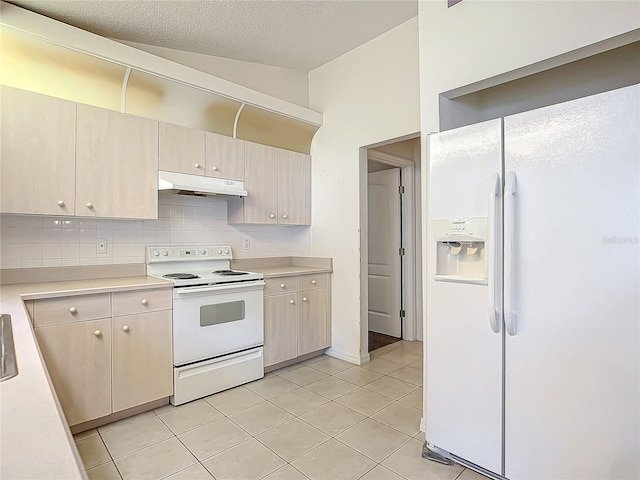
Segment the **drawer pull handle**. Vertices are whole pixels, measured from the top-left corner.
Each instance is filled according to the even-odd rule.
[[[302,300],[305,302],[307,302],[307,297],[303,297]]]
[[[59,200],[57,203],[58,206],[63,207],[65,206],[65,202],[63,200]]]
[[[315,285],[317,283],[316,280],[312,280],[311,283]]]
[[[200,168],[200,164],[199,163],[195,163],[194,166],[196,168]]]
[[[283,214],[282,218],[285,219],[289,218],[288,217],[287,214]]]
[[[77,312],[77,308],[72,306],[72,307],[69,308],[69,312],[72,314],[76,314]]]
[[[212,169],[213,171],[217,171],[218,170],[217,166],[213,166]]]
[[[294,300],[290,300],[289,302],[290,304],[294,304],[296,302]]]
[[[89,209],[93,209],[93,204],[91,202],[87,202],[86,205],[87,208]]]
[[[125,332],[129,332],[130,329],[129,326],[125,325],[122,328],[122,330]]]
[[[280,286],[281,288],[285,288],[287,286],[283,283],[281,283]]]
[[[146,298],[142,298],[144,299],[141,299],[141,304],[144,305],[148,305],[148,300]]]
[[[96,337],[100,337],[102,334],[101,330],[96,330],[95,329],[94,334]]]
[[[274,217],[275,219],[275,214],[270,214],[269,217],[273,219]]]

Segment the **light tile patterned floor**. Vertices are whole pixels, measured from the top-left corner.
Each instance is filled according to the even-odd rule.
[[[478,480],[484,478],[459,466],[446,467],[420,458],[424,435],[419,430],[422,408],[422,343],[402,341],[370,353],[373,361],[360,367],[331,357],[322,356],[267,374],[264,379],[177,407],[167,406],[76,435],[75,441],[90,479],[132,479],[300,480],[370,480],[403,479]]]

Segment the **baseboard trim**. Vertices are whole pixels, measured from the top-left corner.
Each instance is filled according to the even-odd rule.
[[[365,363],[369,363],[371,360],[370,354],[369,353],[365,353],[360,355],[360,365],[364,364]]]
[[[350,353],[343,352],[332,347],[325,352],[325,353],[330,356],[352,363],[356,365],[360,365],[361,361],[360,356],[356,355],[348,354]]]

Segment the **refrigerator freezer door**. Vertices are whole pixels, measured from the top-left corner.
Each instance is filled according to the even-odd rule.
[[[639,358],[640,281],[639,230],[640,189],[639,86],[637,85],[505,118],[505,170],[517,172],[517,187],[513,203],[513,227],[513,274],[510,287],[513,292],[511,309],[518,319],[514,335],[506,335],[505,460],[505,476],[511,479],[567,479],[640,478]]]
[[[432,252],[427,264],[426,340],[426,436],[428,443],[500,475],[502,459],[502,333],[493,333],[488,310],[492,304],[491,292],[487,285],[435,281],[437,237],[434,226],[437,219],[488,217],[492,191],[495,192],[496,173],[501,178],[502,147],[501,141],[501,119],[431,135],[429,143],[430,169],[429,173],[428,228],[428,252]],[[501,198],[495,198],[497,212],[501,211]],[[500,249],[501,239],[496,239],[496,248]],[[499,284],[496,290],[501,291],[503,285]]]

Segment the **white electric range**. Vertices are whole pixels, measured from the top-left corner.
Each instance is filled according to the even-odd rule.
[[[187,247],[165,246],[151,246],[146,248],[148,275],[168,279],[173,282],[173,343],[174,393],[171,399],[171,404],[178,405],[245,383],[264,377],[263,354],[263,292],[265,283],[262,274],[230,270],[232,251],[230,246],[199,246]]]

